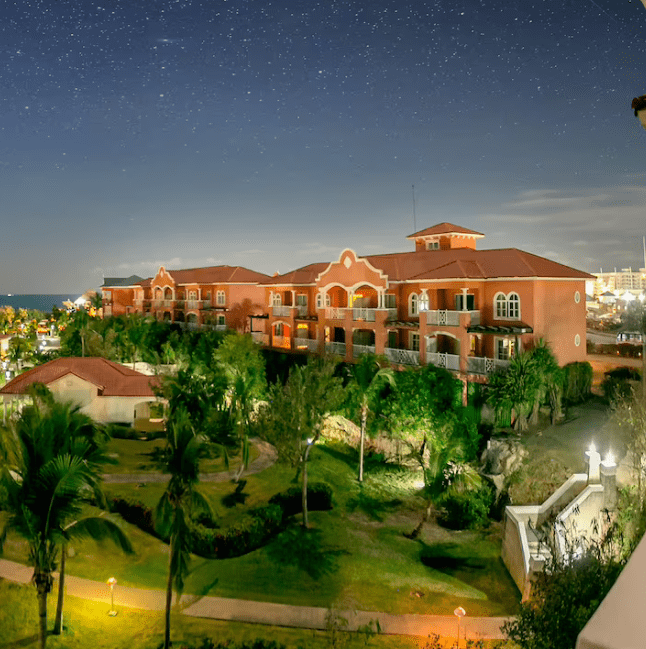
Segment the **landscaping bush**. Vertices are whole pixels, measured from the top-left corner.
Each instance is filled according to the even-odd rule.
[[[253,509],[236,524],[224,530],[210,529],[195,522],[191,523],[192,545],[191,551],[203,557],[222,559],[241,556],[263,546],[267,540],[283,528],[283,513],[279,505],[269,505]]]
[[[332,509],[333,505],[333,496],[331,487],[328,484],[320,482],[313,482],[308,485],[308,500],[307,502],[309,511],[326,511]],[[302,487],[295,486],[284,492],[276,494],[270,498],[269,503],[279,505],[283,512],[283,517],[287,518],[302,511]]]
[[[605,372],[602,387],[605,398],[610,402],[622,398],[628,398],[631,396],[634,384],[642,379],[640,373],[636,370],[626,367],[620,367],[609,371]]]
[[[267,640],[258,638],[252,641],[245,641],[237,642],[229,640],[216,642],[208,638],[204,638],[199,645],[182,643],[179,649],[286,649],[285,645],[278,643],[273,640]]]
[[[141,434],[135,428],[128,424],[124,423],[111,423],[106,425],[106,433],[112,438],[119,439],[134,440],[139,438]]]
[[[440,508],[438,520],[444,527],[455,530],[473,529],[483,527],[489,523],[489,513],[494,501],[493,492],[489,486],[485,485],[477,489],[460,491],[450,491],[443,496],[439,502]]]
[[[564,386],[563,397],[566,402],[570,404],[575,404],[580,403],[590,398],[593,375],[592,366],[587,362],[575,362],[565,365],[563,369],[564,375]]]
[[[119,497],[114,497],[110,499],[110,510],[120,515],[125,521],[136,526],[143,531],[159,538],[155,528],[153,511],[144,504],[137,500]]]

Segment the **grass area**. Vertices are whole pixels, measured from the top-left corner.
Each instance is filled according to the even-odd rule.
[[[105,474],[141,473],[148,472],[158,472],[158,464],[156,463],[166,442],[162,439],[148,441],[112,438],[107,446],[107,453],[116,460],[118,464],[109,464],[105,466]],[[214,473],[226,470],[224,458],[215,456],[202,459],[200,463],[200,469],[202,473]],[[240,460],[235,452],[229,461],[229,469],[239,468]],[[250,450],[250,461],[254,461],[259,455],[258,449],[252,444]]]
[[[162,612],[120,608],[117,617],[107,616],[108,605],[66,596],[64,612],[64,633],[60,636],[48,636],[48,646],[52,649],[84,649],[89,646],[95,649],[158,649],[163,638],[164,621]],[[186,643],[199,644],[204,637],[217,641],[249,642],[259,638],[276,641],[288,648],[321,649],[333,646],[331,635],[325,632],[191,618],[173,612],[171,620],[171,637],[175,646],[180,647]],[[0,649],[33,646],[37,645],[37,608],[34,586],[13,584],[0,579],[0,601],[4,604],[0,608]],[[347,644],[341,645],[349,649],[367,647],[378,649],[413,649],[425,646],[426,639],[398,636],[375,635],[366,646],[363,638],[344,634]],[[53,616],[57,592],[55,587],[49,598],[49,628],[53,628]],[[503,646],[498,643],[489,643],[486,647]],[[450,646],[449,641],[442,646]]]
[[[370,462],[363,487],[356,482],[356,457],[345,446],[317,446],[312,453],[309,480],[323,480],[332,486],[337,504],[331,512],[311,512],[311,531],[303,533],[297,521],[265,547],[238,558],[212,561],[195,556],[185,589],[189,594],[218,596],[303,605],[403,613],[451,614],[458,603],[473,615],[512,615],[517,609],[519,593],[500,560],[500,532],[497,524],[484,532],[454,532],[429,524],[416,542],[403,537],[415,527],[422,510],[414,473]],[[164,589],[168,556],[168,546],[124,523],[136,549],[136,557],[125,556],[106,543],[98,545],[91,541],[76,544],[68,563],[68,573],[102,581],[114,575],[122,585]],[[236,520],[248,508],[264,503],[274,494],[293,486],[294,469],[277,464],[258,474],[245,477],[244,502],[228,507],[224,504],[235,487],[231,482],[199,484],[218,513],[223,527]],[[165,485],[150,483],[146,486],[109,484],[107,492],[135,496],[153,508]],[[6,558],[26,561],[24,546],[10,535],[4,550]],[[434,547],[435,555],[430,563],[421,559]]]

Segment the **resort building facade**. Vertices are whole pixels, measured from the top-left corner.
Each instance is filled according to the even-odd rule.
[[[585,360],[586,322],[585,283],[592,275],[517,249],[477,250],[475,243],[485,235],[450,223],[443,223],[408,236],[415,244],[414,252],[361,256],[349,249],[344,250],[337,261],[312,264],[264,281],[266,310],[264,331],[256,333],[258,317],[253,318],[252,335],[263,344],[275,348],[337,354],[350,361],[365,353],[383,354],[394,364],[409,365],[435,364],[458,373],[469,380],[484,380],[487,374],[507,364],[514,352],[532,346],[540,337],[549,344],[560,364]]]

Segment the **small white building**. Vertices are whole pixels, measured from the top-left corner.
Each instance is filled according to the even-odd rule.
[[[15,411],[18,403],[28,397],[29,386],[38,382],[47,386],[57,400],[68,402],[80,406],[81,411],[99,423],[125,423],[134,424],[136,419],[150,419],[150,403],[159,401],[152,389],[158,379],[146,375],[120,364],[101,358],[80,358],[74,357],[56,359],[21,374],[0,389],[4,404],[4,420],[9,411]]]

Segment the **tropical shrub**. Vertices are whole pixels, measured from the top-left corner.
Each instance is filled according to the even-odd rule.
[[[563,369],[564,373],[564,398],[567,403],[572,404],[580,403],[590,398],[593,375],[592,366],[587,362],[575,362],[565,365]]]
[[[488,485],[483,485],[477,489],[449,490],[439,499],[438,520],[444,527],[455,530],[474,529],[486,526],[489,522],[489,513],[494,501],[494,495],[492,490]]]
[[[609,402],[619,399],[626,399],[631,396],[634,382],[639,381],[641,377],[639,371],[626,367],[619,367],[604,373],[602,387],[605,398]]]
[[[333,508],[333,495],[331,487],[327,484],[322,482],[313,482],[308,484],[308,509],[315,511],[326,511]],[[283,492],[276,494],[270,498],[269,503],[279,505],[285,518],[302,512],[302,489],[298,485]]]

